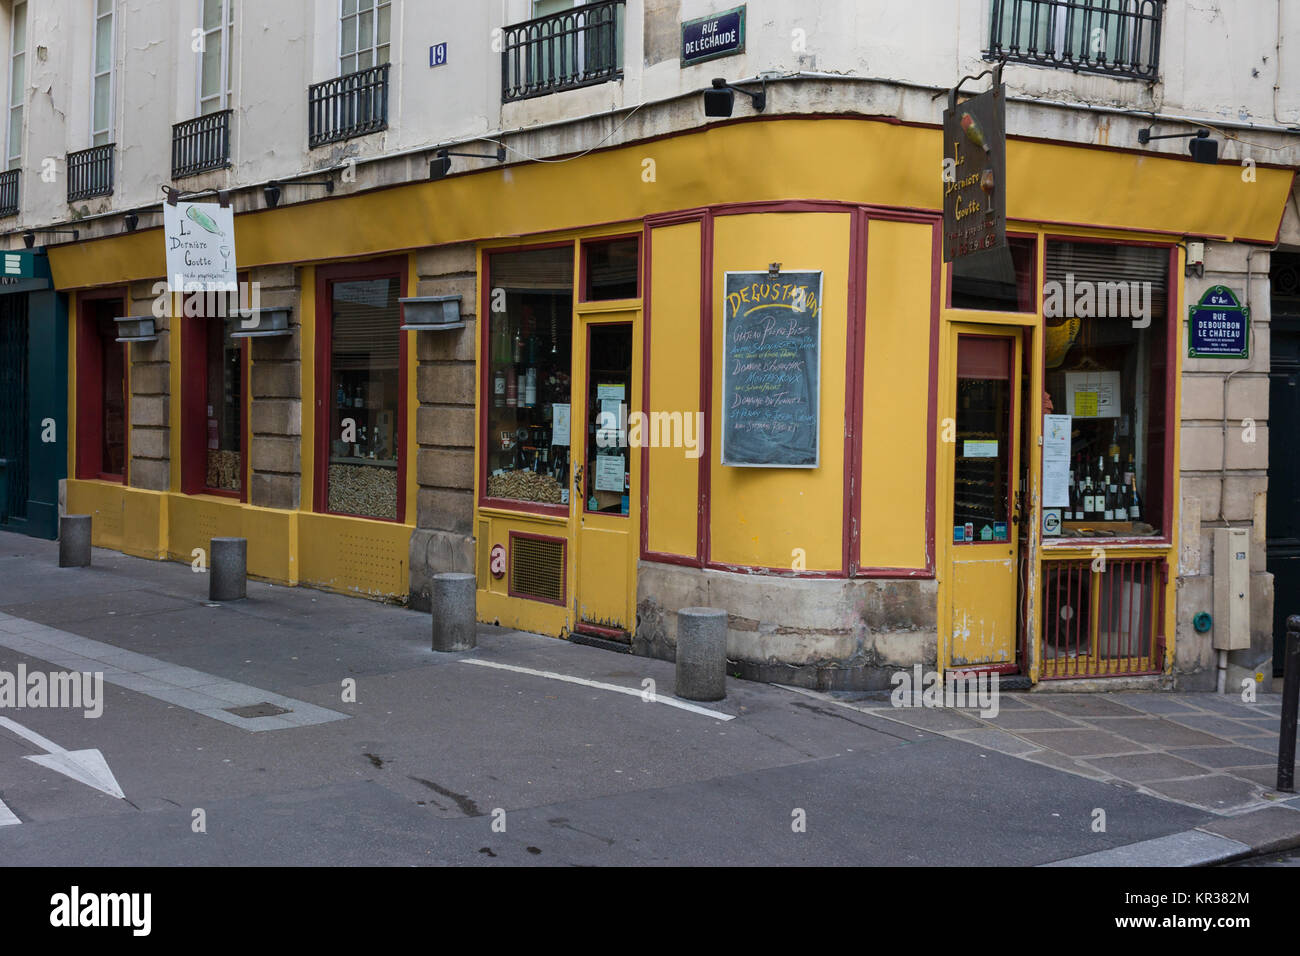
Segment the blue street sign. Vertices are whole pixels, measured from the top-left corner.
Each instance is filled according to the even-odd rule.
[[[429,64],[431,68],[443,65],[447,62],[447,43],[445,42],[431,46],[429,52],[430,60]]]
[[[681,65],[686,66],[744,52],[745,48],[745,30],[746,6],[741,6],[706,17],[684,21],[681,25],[682,42]]]
[[[1197,304],[1189,307],[1188,332],[1188,358],[1249,358],[1249,309],[1241,305],[1236,295],[1226,287],[1215,286],[1205,291]]]

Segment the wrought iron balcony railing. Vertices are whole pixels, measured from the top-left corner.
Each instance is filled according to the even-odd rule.
[[[1155,81],[1158,77],[1160,40],[1164,5],[1163,0],[992,0],[990,34],[986,57],[1050,67]]]
[[[510,26],[505,29],[502,59],[502,102],[510,102],[619,79],[623,76],[622,40],[625,0],[602,0]]]
[[[15,215],[19,212],[20,193],[19,189],[21,169],[16,169],[0,172],[0,218]]]
[[[173,125],[172,148],[172,179],[193,175],[208,170],[230,166],[230,121],[232,110],[226,110],[204,115]]]
[[[115,144],[106,144],[67,154],[66,158],[68,183],[67,198],[69,203],[98,196],[111,195],[114,189],[114,166]]]
[[[389,83],[390,63],[377,66],[308,86],[309,133],[309,147],[313,148],[387,129],[388,122]]]

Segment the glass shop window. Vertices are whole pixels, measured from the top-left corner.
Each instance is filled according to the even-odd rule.
[[[1008,237],[1008,246],[957,258],[952,265],[951,280],[951,308],[1008,312],[1033,312],[1036,307],[1035,283],[1037,240],[1031,237]]]
[[[238,320],[192,319],[203,323],[204,330],[205,412],[205,485],[207,489],[228,492],[241,492],[243,471],[242,432],[244,397],[244,371],[242,342],[231,335]]]
[[[636,298],[639,294],[639,268],[640,254],[638,237],[583,243],[584,279],[583,301],[600,301]]]
[[[570,246],[496,254],[489,257],[490,317],[485,367],[487,380],[486,497],[568,508],[571,435],[571,370],[574,249]]]
[[[396,521],[398,516],[400,434],[397,422],[401,389],[400,360],[399,278],[386,278],[334,281],[331,285],[330,370],[327,394],[331,397],[329,458],[326,479],[326,501],[329,512]]]
[[[632,387],[632,325],[624,323],[593,325],[589,330],[587,364],[587,447],[585,480],[582,488],[586,511],[623,515],[630,514],[630,464],[626,425]]]
[[[1044,452],[1044,490],[1058,489],[1045,506],[1061,508],[1061,537],[1159,536],[1162,530],[1169,435],[1167,388],[1169,381],[1168,248],[1050,240],[1047,244],[1044,295],[1045,403],[1062,424],[1054,466]]]
[[[954,544],[1009,542],[1012,501],[1010,490],[1011,446],[1009,441],[1014,401],[1011,379],[1015,340],[1005,337],[962,335],[958,342],[956,449],[954,476]]]

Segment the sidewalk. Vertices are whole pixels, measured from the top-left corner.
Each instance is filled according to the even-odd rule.
[[[1204,864],[1300,845],[1298,801],[1270,792],[1277,700],[1246,706],[1207,695],[1022,693],[1001,695],[999,716],[985,720],[966,711],[894,709],[882,696],[824,694],[732,680],[725,701],[684,709],[671,700],[673,665],[484,625],[472,653],[434,654],[428,615],[354,598],[249,582],[249,600],[215,607],[207,603],[207,577],[181,564],[146,561],[96,549],[93,568],[59,570],[54,544],[0,533],[0,670],[77,668],[104,672],[107,697],[99,720],[56,710],[0,710],[1,715],[68,750],[99,749],[126,797],[121,800],[35,763],[31,739],[0,728],[0,798],[16,820],[0,829],[0,857],[10,864],[321,865],[610,865],[614,864],[885,865]],[[209,829],[199,838],[190,828],[195,808],[204,809]]]

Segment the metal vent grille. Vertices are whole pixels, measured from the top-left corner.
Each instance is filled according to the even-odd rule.
[[[512,536],[510,551],[510,594],[561,604],[564,602],[565,543],[563,539],[553,539]]]

